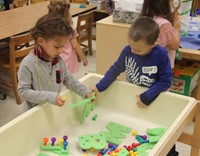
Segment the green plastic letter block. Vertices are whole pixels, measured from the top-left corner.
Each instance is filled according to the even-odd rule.
[[[100,150],[105,148],[107,144],[106,139],[104,135],[100,133],[96,134],[93,134],[81,136],[79,136],[79,140],[80,146],[81,148],[87,150],[93,148],[97,150]]]

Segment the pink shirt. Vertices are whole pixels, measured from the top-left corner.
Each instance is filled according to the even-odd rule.
[[[68,42],[63,48],[63,52],[60,55],[61,57],[64,61],[68,70],[70,70],[71,73],[74,74],[78,71],[78,61],[75,50],[74,49],[71,43],[72,42]],[[75,32],[73,36],[73,38],[75,38],[79,35],[78,34],[74,27],[71,28],[73,28]]]
[[[154,17],[155,22],[156,21],[160,28],[160,32],[159,36],[157,40],[159,44],[167,49],[170,60],[171,66],[172,69],[174,66],[176,51],[168,48],[166,46],[172,43],[179,38],[179,33],[172,25],[169,21],[161,17]]]

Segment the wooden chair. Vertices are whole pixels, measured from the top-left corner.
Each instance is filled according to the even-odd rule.
[[[34,4],[46,1],[47,0],[30,0],[31,4]]]
[[[20,63],[25,56],[33,49],[34,45],[33,45],[34,43],[30,33],[26,33],[21,35],[10,37],[10,52],[6,54],[0,56],[0,71],[7,73],[5,74],[9,73],[11,75],[11,79],[9,80],[7,76],[3,75],[1,75],[0,80],[0,84],[6,85],[7,86],[13,88],[13,89],[17,104],[21,104],[21,100],[18,94],[17,87],[18,87],[17,74],[17,73]],[[30,43],[31,41],[31,45]],[[23,45],[25,46],[22,46]]]
[[[29,0],[14,0],[14,2],[13,2],[15,7],[18,7],[16,8],[21,7],[22,7],[26,5],[29,5]]]
[[[84,4],[88,4],[87,0],[70,0],[71,3],[75,3]]]
[[[94,54],[93,53],[92,46],[92,34],[93,18],[93,12],[88,12],[90,13],[81,14],[78,16],[77,25],[77,33],[79,34],[77,38],[78,41],[80,45],[84,47],[83,50],[84,52],[88,49],[90,55]],[[88,41],[88,44],[86,45],[82,43],[85,42]]]

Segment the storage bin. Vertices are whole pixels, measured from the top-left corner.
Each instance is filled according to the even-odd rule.
[[[187,36],[188,34],[189,29],[190,15],[190,10],[190,9],[186,11],[188,12],[184,12],[183,14],[180,14],[180,36]]]
[[[113,22],[126,23],[127,23],[131,24],[134,20],[135,19],[139,17],[140,13],[137,11],[129,12],[131,11],[124,11],[114,10],[113,13]]]
[[[180,25],[181,23],[180,30],[180,36],[187,36],[188,34],[189,28],[190,14],[192,2],[192,0],[183,0],[182,3],[182,4],[179,10],[180,14]]]
[[[105,0],[89,0],[89,4],[92,5],[98,6],[97,7],[97,9],[100,10],[104,10],[105,8]]]
[[[200,63],[196,61],[180,60],[182,61],[176,61],[175,67],[174,67],[173,71],[174,75],[172,83],[171,92],[173,92],[184,95],[189,96],[190,96],[195,88],[198,84],[198,79],[200,75]]]
[[[136,0],[135,3],[135,9],[139,11],[140,12],[141,12],[143,4],[143,1],[145,0]]]
[[[192,6],[192,0],[182,0],[182,4],[179,10],[180,14],[187,14],[188,10],[191,10]]]
[[[69,156],[80,156],[84,154],[79,145],[78,138],[79,136],[93,134],[102,131],[107,131],[106,126],[110,121],[127,126],[134,130],[137,130],[139,134],[145,134],[147,128],[163,127],[168,128],[166,132],[152,150],[149,150],[148,156],[157,156],[166,155],[166,153],[179,137],[181,132],[182,132],[190,114],[196,107],[196,102],[194,98],[192,98],[168,92],[161,93],[157,99],[146,109],[137,108],[135,95],[140,93],[146,90],[146,88],[141,87],[125,82],[119,81],[115,81],[107,90],[99,94],[96,103],[96,107],[90,113],[83,124],[80,124],[80,120],[83,110],[83,106],[78,107],[75,109],[70,109],[70,106],[80,100],[82,99],[71,91],[67,90],[62,93],[62,96],[67,96],[67,100],[64,106],[60,107],[47,103],[40,106],[36,106],[0,128],[0,135],[1,145],[0,156],[37,156],[40,151],[40,144],[42,144],[45,137],[49,138],[53,136],[59,138],[64,135],[68,135],[68,142]],[[80,82],[88,86],[94,86],[103,76],[96,74],[89,74],[80,79]],[[122,142],[119,146],[130,144],[133,142],[133,137],[131,134],[127,134],[126,138],[122,140]],[[98,152],[88,152],[90,156],[96,156]],[[97,120],[91,120],[95,115]],[[51,152],[42,152],[49,155]],[[163,149],[165,153],[161,153]]]

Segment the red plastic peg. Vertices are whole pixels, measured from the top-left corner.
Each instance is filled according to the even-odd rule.
[[[43,141],[44,142],[44,146],[46,146],[48,141],[48,138],[44,138]]]

